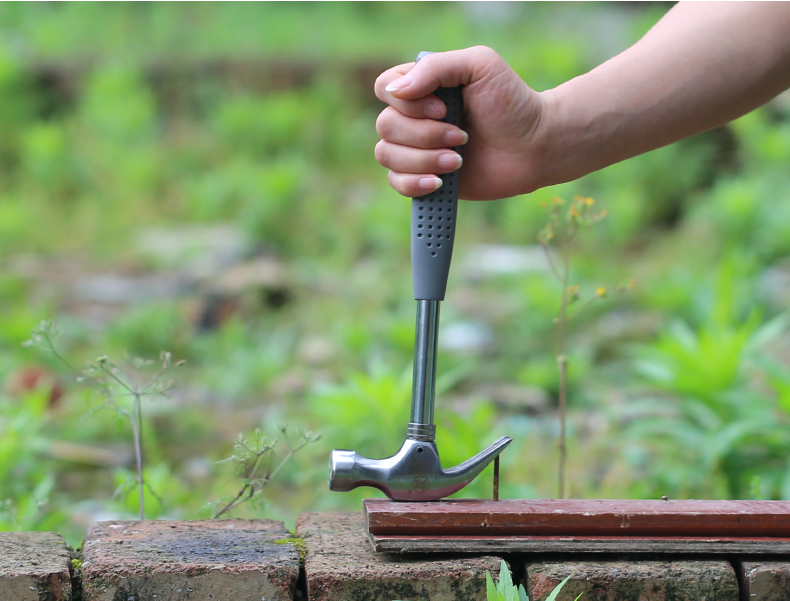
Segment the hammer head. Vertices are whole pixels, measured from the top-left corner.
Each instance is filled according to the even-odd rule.
[[[470,483],[513,439],[506,436],[499,439],[487,448],[468,460],[452,468],[442,469],[435,442],[407,439],[395,455],[379,460],[367,458],[348,450],[334,450],[330,456],[329,475],[329,490],[345,492],[360,486],[370,486],[382,491],[392,500],[415,501],[437,500],[456,492]]]

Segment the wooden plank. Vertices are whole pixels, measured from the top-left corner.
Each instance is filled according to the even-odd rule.
[[[688,554],[727,555],[746,554],[755,555],[790,554],[790,538],[754,537],[713,538],[677,537],[577,537],[521,536],[479,537],[473,536],[392,536],[371,534],[369,537],[375,551],[387,553],[581,553]]]
[[[366,531],[372,535],[450,536],[559,536],[582,537],[620,536],[637,537],[675,536],[716,538],[737,537],[790,537],[790,502],[781,501],[641,500],[447,500],[436,502],[400,502],[378,499],[367,499],[363,504]]]

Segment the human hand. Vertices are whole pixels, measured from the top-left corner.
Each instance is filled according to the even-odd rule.
[[[421,196],[438,188],[441,182],[436,175],[454,171],[460,165],[460,157],[449,148],[462,145],[464,167],[461,171],[459,197],[468,200],[492,200],[530,192],[541,186],[541,125],[545,102],[541,95],[528,87],[499,55],[490,48],[480,46],[463,50],[432,54],[421,59],[418,64],[408,63],[394,67],[379,75],[375,85],[376,96],[389,105],[379,116],[375,127],[382,140],[376,145],[375,156],[380,164],[390,169],[389,182],[394,189],[405,196]],[[438,87],[453,87],[463,85],[464,116],[462,129],[439,121],[446,113],[445,105],[431,93]]]

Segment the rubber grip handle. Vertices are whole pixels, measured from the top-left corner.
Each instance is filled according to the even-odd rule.
[[[411,230],[411,251],[414,300],[443,300],[445,296],[456,230],[459,170],[439,176],[444,184],[434,192],[412,199]],[[463,110],[461,86],[453,88],[439,88],[433,93],[447,105],[447,113],[443,121],[460,127]],[[419,59],[426,53],[420,53]]]

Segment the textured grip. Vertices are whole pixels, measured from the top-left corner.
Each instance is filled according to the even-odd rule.
[[[412,199],[411,234],[411,249],[414,297],[417,300],[444,300],[451,260],[456,227],[459,170],[440,176],[444,183],[437,191]],[[462,97],[461,88],[440,88],[433,93],[447,105],[447,114],[443,121],[460,127],[462,112]]]

